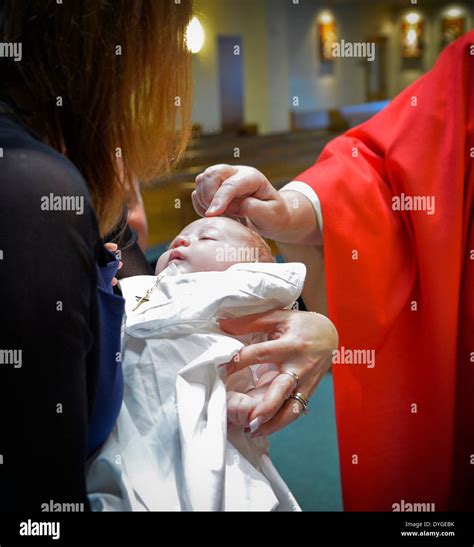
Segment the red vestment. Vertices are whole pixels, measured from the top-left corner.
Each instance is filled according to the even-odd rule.
[[[310,184],[321,200],[324,225],[324,245],[329,315],[338,328],[341,346],[351,351],[358,349],[375,350],[375,366],[371,368],[362,364],[334,364],[333,370],[344,505],[345,510],[391,510],[394,503],[434,503],[437,510],[474,509],[474,285],[474,237],[473,214],[474,171],[474,30],[457,40],[443,52],[433,69],[397,96],[382,112],[327,144],[316,164],[295,179]],[[435,210],[409,210],[423,205],[423,199],[410,203],[408,197],[434,197]]]

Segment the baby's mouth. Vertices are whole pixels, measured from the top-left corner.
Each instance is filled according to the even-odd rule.
[[[185,258],[180,251],[176,250],[173,250],[170,255],[168,262],[168,264],[175,261],[181,261],[185,259]]]

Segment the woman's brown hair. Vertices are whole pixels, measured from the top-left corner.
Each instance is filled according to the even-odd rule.
[[[134,176],[141,181],[150,181],[168,172],[184,151],[189,137],[191,108],[190,60],[185,41],[185,31],[192,13],[192,0],[62,0],[0,0],[4,10],[0,41],[23,44],[21,62],[3,59],[0,81],[0,94],[12,98],[16,103],[24,121],[39,133],[46,142],[69,157],[85,178],[92,196],[102,236],[113,228],[123,212],[124,203],[135,195]]]

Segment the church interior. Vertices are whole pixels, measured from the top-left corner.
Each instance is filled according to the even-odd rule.
[[[141,189],[148,221],[147,257],[154,262],[177,232],[197,217],[190,202],[195,177],[207,167],[219,163],[250,165],[262,171],[278,189],[315,162],[326,143],[339,134],[373,116],[399,93],[431,68],[442,50],[458,37],[474,27],[474,2],[456,3],[443,0],[201,0],[194,0],[195,15],[188,29],[188,46],[192,53],[193,79],[193,135],[180,167],[171,174]],[[342,508],[333,394],[331,376],[327,374],[314,397],[310,414],[270,438],[272,458],[304,510],[338,511]]]

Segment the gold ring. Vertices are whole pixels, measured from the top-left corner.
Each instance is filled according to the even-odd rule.
[[[303,414],[307,415],[308,411],[309,400],[308,402],[308,400],[302,393],[294,391],[290,396],[290,398],[292,398],[296,400],[302,405],[303,409]]]
[[[290,376],[293,380],[294,381],[293,390],[295,390],[297,386],[299,381],[299,377],[296,373],[289,371],[285,371],[280,374],[285,374]]]

